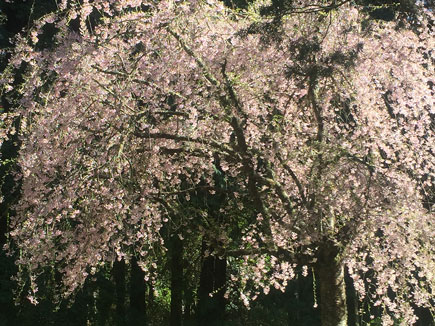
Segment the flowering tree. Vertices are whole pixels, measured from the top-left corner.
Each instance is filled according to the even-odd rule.
[[[326,7],[323,1],[308,1],[282,18],[275,34],[279,42],[261,32],[269,21],[259,15],[257,4],[242,12],[231,11],[212,1],[170,2],[117,1],[83,1],[81,5],[61,1],[59,12],[45,16],[26,39],[19,40],[10,67],[25,64],[27,70],[18,112],[22,118],[20,164],[22,171],[23,193],[11,234],[21,251],[18,263],[34,282],[44,266],[53,266],[63,274],[62,292],[68,296],[105,261],[130,257],[134,251],[140,258],[140,265],[146,272],[152,264],[154,248],[163,242],[159,233],[182,193],[188,202],[192,191],[226,191],[213,183],[213,162],[219,161],[219,169],[238,186],[231,191],[229,203],[218,208],[235,216],[255,212],[252,222],[243,229],[243,246],[233,244],[224,225],[207,236],[220,245],[214,254],[239,257],[241,275],[232,275],[243,284],[253,279],[256,289],[240,293],[247,302],[262,290],[267,293],[272,285],[283,290],[298,268],[313,268],[318,276],[322,325],[346,325],[346,309],[343,272],[346,265],[361,298],[366,296],[383,308],[385,325],[393,324],[393,318],[411,325],[415,320],[411,303],[432,308],[435,277],[433,211],[422,208],[422,195],[434,179],[434,116],[431,83],[433,41],[423,20],[417,32],[397,28],[391,23],[372,23],[348,1]],[[38,35],[46,24],[53,24],[58,31],[54,50],[38,51]],[[79,32],[68,31],[72,22],[78,22]],[[3,80],[5,90],[12,81],[6,74]]]

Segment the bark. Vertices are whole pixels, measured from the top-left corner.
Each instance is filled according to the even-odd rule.
[[[178,235],[174,235],[171,240],[171,303],[170,322],[170,326],[182,326],[182,306],[183,284],[183,272],[182,263],[183,245],[182,241],[178,237]]]
[[[141,325],[145,326],[147,323],[147,317],[146,294],[146,289],[145,274],[139,266],[138,266],[136,257],[133,256],[131,260],[130,283],[130,324],[139,326]]]
[[[347,316],[346,295],[344,277],[344,268],[341,262],[338,258],[338,254],[339,250],[332,244],[326,242],[319,251],[319,260],[315,267],[318,280],[320,295],[319,299],[322,326],[347,326]]]

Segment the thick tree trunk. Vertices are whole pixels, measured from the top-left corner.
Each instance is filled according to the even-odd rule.
[[[170,326],[182,326],[182,306],[183,284],[183,270],[182,265],[183,243],[176,234],[171,240],[171,303],[170,322]]]
[[[315,267],[318,280],[320,295],[320,300],[321,326],[347,326],[347,314],[346,295],[344,277],[344,267],[337,257],[338,253],[338,249],[332,244],[328,243],[323,245],[319,252],[319,260]]]
[[[146,293],[145,273],[142,270],[138,265],[136,257],[133,256],[131,260],[130,283],[130,325],[144,326],[147,324]]]

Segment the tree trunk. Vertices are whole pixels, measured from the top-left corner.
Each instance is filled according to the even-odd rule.
[[[225,320],[225,314],[226,300],[224,296],[226,291],[226,274],[227,264],[226,257],[214,257],[215,261],[214,266],[214,295],[216,299],[217,312],[218,320],[223,321]]]
[[[189,287],[185,287],[184,292],[184,311],[183,316],[184,324],[186,324],[191,325],[194,321],[192,318],[193,309],[194,303],[194,293],[193,289]]]
[[[347,314],[346,297],[344,277],[344,267],[337,257],[339,250],[333,244],[327,243],[320,248],[319,253],[318,262],[315,267],[319,285],[320,296],[319,301],[320,305],[321,321],[322,326],[347,326]]]
[[[208,295],[213,292],[213,257],[208,256],[202,259],[201,269],[200,276],[200,282],[198,292],[198,307],[197,312],[198,326],[204,325],[207,320],[212,321],[213,317],[209,314],[212,309],[211,304],[212,298]],[[206,246],[204,242],[202,246],[202,254],[204,253]]]
[[[125,325],[125,299],[126,295],[125,280],[125,261],[122,259],[121,261],[115,260],[113,267],[113,275],[115,283],[116,301],[116,325],[122,326]]]
[[[65,316],[68,320],[67,319],[67,324],[72,325],[83,326],[87,326],[92,318],[92,308],[93,304],[92,300],[93,300],[89,287],[89,283],[87,281],[79,292],[78,292],[74,302],[71,308],[70,308],[65,311]]]
[[[226,301],[224,297],[226,282],[226,258],[221,258],[213,256],[208,256],[203,259],[200,277],[200,284],[198,292],[198,326],[208,325],[212,326],[222,325],[225,318],[225,309]],[[203,243],[202,250],[203,255],[207,248],[211,251],[205,243]]]
[[[142,270],[138,265],[137,258],[133,256],[131,260],[130,283],[130,325],[144,326],[147,324],[146,293],[145,273]]]
[[[170,326],[182,326],[182,305],[183,283],[183,271],[182,264],[183,244],[178,235],[174,235],[171,240],[171,301],[170,322]]]
[[[107,325],[110,317],[110,313],[111,307],[113,303],[113,298],[114,290],[113,283],[100,274],[98,277],[98,294],[97,301],[96,305],[98,318],[97,323],[98,326],[103,326]]]

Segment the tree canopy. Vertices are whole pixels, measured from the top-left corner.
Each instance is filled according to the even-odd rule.
[[[245,303],[271,288],[284,289],[297,268],[314,269],[319,276],[322,325],[346,325],[343,271],[346,266],[361,297],[367,296],[384,311],[383,321],[386,326],[400,319],[405,325],[415,322],[414,305],[434,308],[435,232],[433,206],[423,207],[423,197],[433,187],[434,173],[433,37],[431,33],[431,11],[420,10],[412,21],[374,21],[354,2],[289,1],[289,10],[267,16],[262,2],[249,3],[246,10],[234,10],[214,1],[81,1],[59,1],[59,11],[43,16],[27,36],[19,38],[9,66],[2,79],[4,92],[18,91],[21,96],[13,115],[20,117],[20,154],[22,194],[12,226],[11,237],[20,251],[20,278],[30,277],[33,292],[28,296],[36,301],[38,275],[51,266],[63,275],[59,292],[68,297],[106,262],[137,257],[139,266],[152,278],[153,263],[164,242],[161,231],[179,207],[195,207],[192,196],[200,191],[211,195],[224,193],[227,199],[216,206],[217,213],[229,218],[209,229],[187,214],[178,222],[185,228],[202,234],[213,247],[212,255],[236,258],[239,272],[229,277],[249,286],[226,290],[239,292]],[[48,49],[41,49],[38,38],[49,25],[54,29],[54,44]],[[20,67],[25,70],[24,81],[17,87],[10,72]],[[240,223],[240,238],[231,237],[231,230]],[[200,213],[206,222],[211,212]],[[221,184],[216,181],[216,173],[222,175]]]

